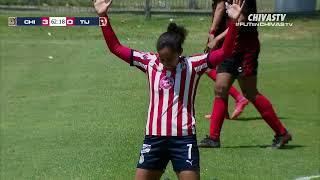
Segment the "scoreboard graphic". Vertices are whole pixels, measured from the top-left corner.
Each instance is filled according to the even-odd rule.
[[[107,24],[107,18],[103,17],[8,17],[8,26],[13,26],[11,27],[18,26],[30,26],[59,27],[80,26],[106,26]]]

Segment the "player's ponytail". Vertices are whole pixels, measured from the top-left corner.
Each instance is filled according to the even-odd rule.
[[[179,26],[175,23],[171,23],[168,25],[167,32],[174,33],[180,36],[179,40],[181,43],[182,44],[183,44],[185,40],[187,35],[187,31],[183,26]]]
[[[175,51],[175,52],[182,53],[182,44],[183,44],[185,40],[187,35],[187,31],[183,26],[179,26],[175,23],[170,23],[168,26],[167,31],[160,36],[157,42],[157,49],[158,51],[164,48],[164,47],[168,47]]]

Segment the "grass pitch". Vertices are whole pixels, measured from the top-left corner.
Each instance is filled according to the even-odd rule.
[[[24,14],[0,14],[1,100],[0,142],[1,152],[1,179],[133,179],[142,141],[147,113],[148,99],[147,80],[142,73],[119,60],[107,50],[99,27],[48,28],[34,27],[7,27],[7,16],[29,16],[29,12]],[[319,80],[320,64],[319,59],[320,23],[319,16],[313,19],[307,18],[291,19],[295,26],[290,28],[278,27],[260,28],[260,37],[262,45],[259,69],[259,88],[272,102],[282,120],[293,135],[294,140],[284,150],[271,150],[260,147],[271,144],[273,133],[250,104],[238,121],[225,121],[222,134],[222,149],[200,149],[201,179],[289,179],[320,174],[320,112],[320,85]],[[184,24],[190,32],[184,47],[186,56],[203,51],[210,20],[210,17],[200,16],[174,17],[162,16],[153,16],[152,20],[144,21],[144,16],[122,15],[111,15],[112,24],[122,43],[136,49],[154,52],[156,39],[166,28],[170,18],[180,24]],[[213,96],[213,82],[205,76],[200,81],[196,102],[196,111],[198,140],[202,138],[208,133],[209,123],[202,117],[211,110]],[[162,178],[177,179],[170,165]],[[43,14],[32,14],[32,16],[42,16]],[[234,103],[230,102],[230,112]]]

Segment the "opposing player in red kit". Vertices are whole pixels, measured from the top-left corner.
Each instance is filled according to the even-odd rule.
[[[221,48],[222,43],[227,31],[225,30],[226,24],[225,24],[227,16],[225,12],[225,5],[224,1],[220,0],[213,0],[212,5],[212,24],[209,31],[209,36],[207,46],[204,52],[208,52],[216,49]],[[229,94],[235,101],[235,108],[230,118],[228,111],[227,112],[225,118],[234,120],[238,118],[240,116],[244,109],[249,103],[249,101],[233,86],[231,86],[229,90]],[[216,69],[211,69],[206,72],[207,76],[216,82]],[[211,117],[211,113],[210,115],[206,115],[205,118],[210,119]]]
[[[107,19],[107,26],[102,26],[102,31],[107,45],[110,51],[125,62],[140,69],[148,77],[150,98],[148,115],[145,133],[145,137],[137,166],[135,180],[155,180],[160,179],[169,161],[171,161],[174,170],[180,180],[195,180],[200,179],[199,152],[196,138],[194,100],[195,102],[196,91],[200,77],[209,68],[214,68],[224,60],[232,55],[235,43],[237,32],[237,28],[235,24],[240,16],[243,7],[239,0],[234,0],[232,5],[228,5],[228,15],[232,21],[229,25],[229,30],[223,43],[222,48],[203,54],[187,57],[181,56],[183,51],[182,46],[186,37],[186,29],[173,23],[169,24],[167,31],[160,35],[156,45],[157,49],[157,53],[145,52],[134,50],[122,45],[117,38],[112,28],[107,15],[107,11],[111,3],[104,0],[95,0],[94,5],[98,15]]]
[[[276,148],[281,148],[292,139],[291,134],[286,129],[277,116],[272,105],[267,98],[258,91],[257,86],[257,79],[258,57],[260,50],[260,43],[259,43],[257,27],[251,27],[240,27],[236,42],[236,46],[231,58],[228,58],[217,67],[217,74],[215,86],[215,96],[213,108],[210,125],[210,135],[205,138],[200,142],[199,147],[203,147],[216,148],[220,147],[220,134],[226,112],[227,112],[227,102],[228,92],[235,79],[237,79],[244,95],[255,107],[259,112],[265,121],[273,130],[275,134],[271,147]],[[249,14],[257,14],[256,0],[246,0],[242,14],[240,18],[242,21],[246,21]],[[225,26],[226,30],[221,35],[226,34],[229,30]],[[228,24],[230,21],[228,20],[222,23]],[[221,3],[224,3],[223,0],[217,0]],[[224,9],[221,13],[226,13]],[[226,10],[228,12],[228,6]]]

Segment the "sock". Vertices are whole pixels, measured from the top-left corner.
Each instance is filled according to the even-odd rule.
[[[230,95],[237,101],[239,101],[243,99],[244,98],[242,94],[233,86],[231,86],[229,91],[229,95]]]
[[[208,77],[212,79],[214,82],[216,79],[216,71],[217,70],[213,69],[211,70],[207,73]]]
[[[257,95],[255,100],[253,103],[256,108],[260,113],[262,117],[266,122],[274,131],[276,134],[277,135],[283,135],[287,132],[285,128],[277,116],[272,106],[272,105],[267,98],[260,94],[258,95]]]
[[[216,97],[214,101],[213,109],[212,114],[210,120],[210,137],[215,140],[220,140],[220,134],[221,130],[224,120],[226,113],[227,113],[228,101],[223,99],[219,97]]]

